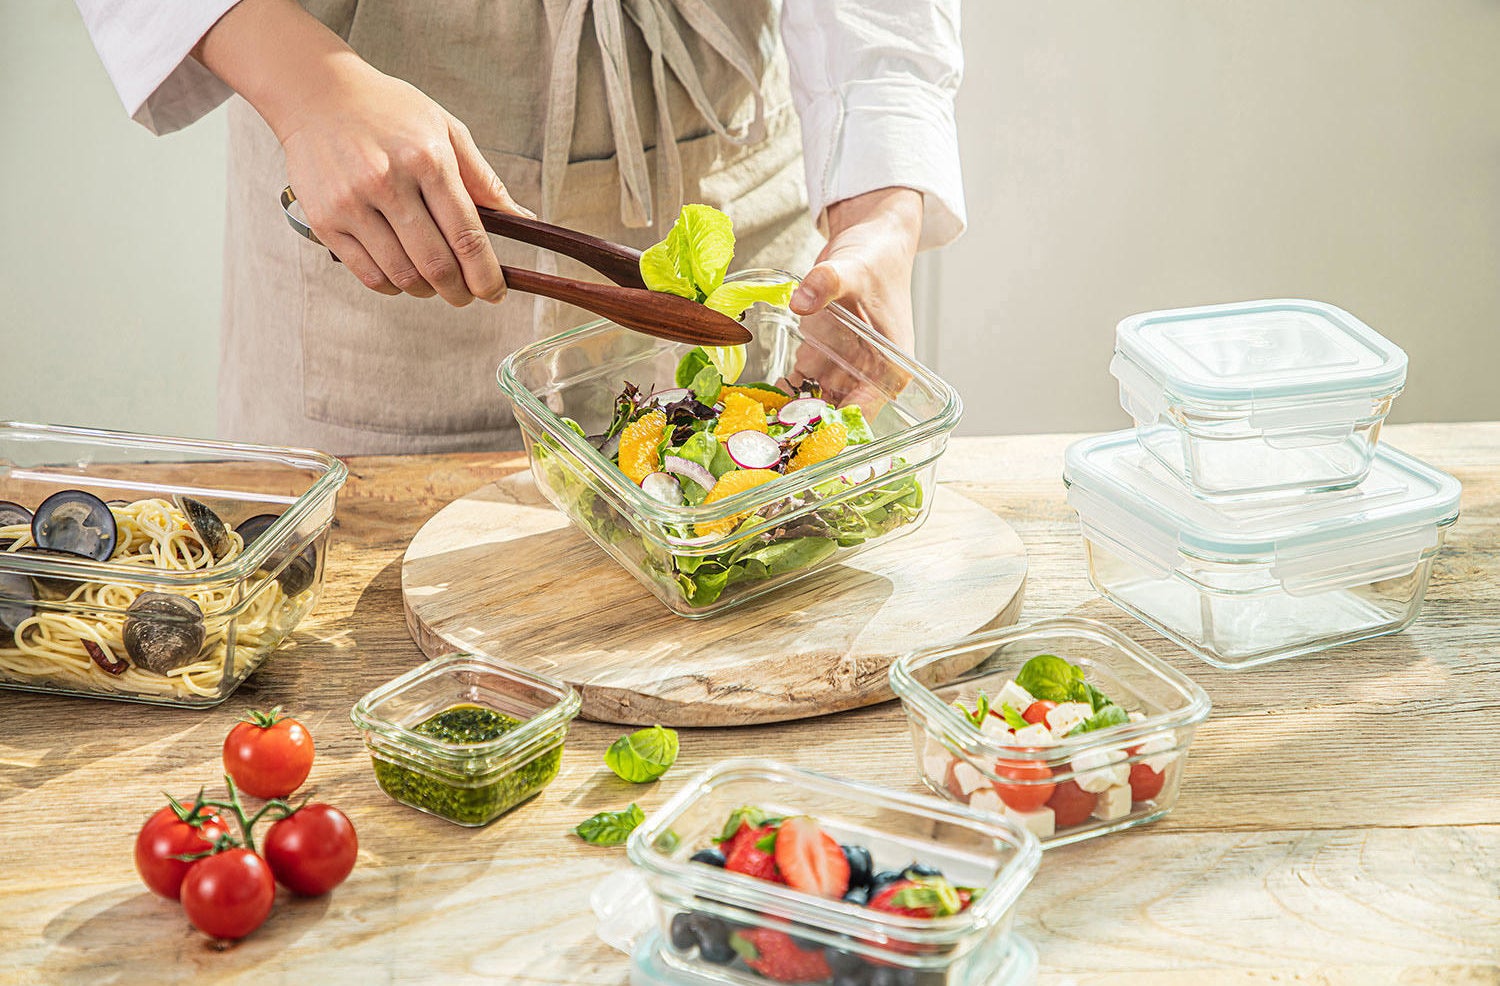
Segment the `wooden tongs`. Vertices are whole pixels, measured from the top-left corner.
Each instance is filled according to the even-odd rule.
[[[476,206],[483,227],[492,234],[533,245],[577,260],[608,278],[613,284],[602,284],[501,265],[508,288],[547,297],[589,310],[627,328],[657,337],[703,346],[729,346],[749,343],[753,337],[741,323],[692,300],[675,295],[647,290],[639,270],[640,251],[572,229]],[[323,245],[309,226],[290,209],[296,198],[289,185],[281,193],[281,206],[292,228],[311,241]]]

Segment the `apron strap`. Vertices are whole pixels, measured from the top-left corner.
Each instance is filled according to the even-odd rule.
[[[662,194],[657,225],[671,222],[666,208],[681,206],[683,194],[682,163],[671,115],[666,73],[669,68],[713,132],[737,145],[755,144],[766,137],[764,98],[747,49],[705,0],[623,0],[623,8],[640,30],[651,56],[651,72],[657,112],[658,179]],[[630,70],[621,14],[622,0],[547,0],[548,20],[557,25],[543,149],[542,182],[544,218],[552,218],[562,192],[576,117],[578,59],[584,13],[593,5],[596,37],[601,48],[606,99],[616,145],[621,184],[621,217],[627,228],[652,224],[653,200],[630,78]],[[754,116],[743,134],[734,134],[719,116],[681,34],[675,15],[748,83],[753,94]]]

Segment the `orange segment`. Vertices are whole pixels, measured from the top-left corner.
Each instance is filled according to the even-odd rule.
[[[650,474],[658,470],[660,464],[658,446],[665,432],[667,421],[665,414],[658,410],[649,413],[627,426],[621,434],[618,457],[620,469],[638,485]]]
[[[787,468],[788,473],[826,461],[843,451],[848,443],[848,429],[841,421],[831,420],[822,424],[810,435],[801,441]]]
[[[773,391],[757,388],[738,386],[724,386],[721,391],[721,397],[726,398],[731,394],[740,394],[756,401],[769,411],[779,410],[791,400],[790,396]]]
[[[723,397],[724,409],[715,428],[715,436],[722,439],[742,430],[754,430],[764,433],[768,432],[765,406],[755,399],[747,396],[736,388],[725,388],[733,391]]]
[[[720,478],[704,499],[704,505],[719,501],[779,478],[780,474],[773,470],[737,470],[727,473]],[[745,512],[738,515],[720,520],[697,524],[698,536],[721,536],[733,530],[749,513]]]

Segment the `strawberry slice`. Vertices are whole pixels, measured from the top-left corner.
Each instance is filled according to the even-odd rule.
[[[756,828],[741,828],[732,841],[734,847],[726,856],[725,869],[770,882],[781,883],[786,882],[778,869],[775,855],[757,845],[761,840],[774,835],[776,830],[769,825]]]
[[[841,899],[848,889],[850,871],[847,858],[836,840],[822,831],[816,819],[799,815],[781,822],[775,842],[775,864],[791,888],[833,899]]]
[[[921,918],[933,918],[953,915],[964,909],[969,903],[964,892],[959,890],[943,877],[919,877],[895,881],[882,888],[867,904],[872,909],[893,914]]]
[[[832,971],[821,948],[810,950],[801,949],[786,932],[766,928],[751,927],[738,930],[730,936],[729,943],[747,967],[765,977],[778,982],[793,983],[825,982],[832,977]]]

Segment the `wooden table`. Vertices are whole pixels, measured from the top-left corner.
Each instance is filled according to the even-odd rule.
[[[637,800],[649,813],[691,773],[729,754],[763,754],[872,781],[918,788],[904,718],[894,704],[792,725],[683,732],[680,762],[659,784],[633,788],[609,774],[600,757],[619,729],[579,722],[570,738],[561,774],[540,799],[483,830],[464,830],[390,802],[378,789],[347,713],[357,697],[420,660],[402,622],[397,575],[403,547],[423,521],[446,502],[523,464],[510,454],[355,459],[342,497],[326,595],[294,641],[222,708],[197,713],[0,692],[0,982],[470,982],[624,984],[627,962],[595,939],[586,897],[597,879],[625,863],[622,850],[584,846],[568,832],[583,817]],[[1187,657],[1098,598],[1087,584],[1076,520],[1064,503],[1059,476],[1066,435],[955,441],[941,473],[945,481],[1003,515],[1024,537],[1032,563],[1023,619],[1073,613],[1108,621],[1191,674],[1211,693],[1215,713],[1198,733],[1177,811],[1154,826],[1051,852],[1023,901],[1019,929],[1040,948],[1044,983],[1500,983],[1500,423],[1390,428],[1389,440],[1460,476],[1465,513],[1447,539],[1420,622],[1404,634],[1250,672],[1222,673]],[[241,944],[220,952],[188,926],[177,907],[148,895],[132,872],[131,839],[165,788],[183,794],[219,777],[221,739],[245,706],[291,705],[312,728],[319,748],[311,789],[348,812],[361,834],[360,862],[349,882],[327,899],[281,902],[267,924]]]

